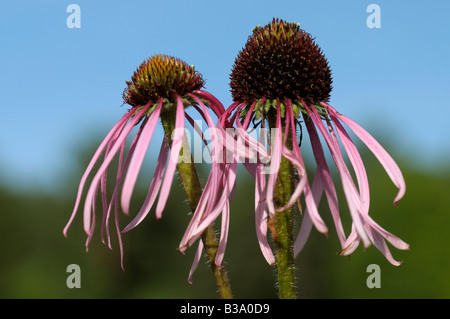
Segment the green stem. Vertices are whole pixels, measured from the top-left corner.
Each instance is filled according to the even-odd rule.
[[[199,202],[202,192],[201,185],[192,158],[186,136],[184,136],[183,145],[180,154],[183,159],[189,157],[190,161],[180,161],[177,165],[178,173],[187,197],[188,202],[192,211],[195,211]],[[215,263],[215,259],[218,248],[218,243],[214,229],[211,224],[203,233],[201,237],[208,257],[210,266],[217,284],[219,294],[222,299],[232,299],[232,292],[227,273],[225,267],[218,268]],[[164,128],[166,138],[170,146],[172,143],[172,133],[175,128],[175,111],[170,112],[161,112],[161,121]]]
[[[275,229],[272,236],[275,244],[276,256],[276,263],[278,278],[278,290],[280,299],[296,299],[295,276],[294,257],[293,212],[293,208],[280,212],[276,212],[274,220]],[[294,189],[294,170],[292,165],[287,159],[282,156],[280,167],[274,193],[274,201],[275,207],[281,207],[287,204]],[[273,113],[268,115],[269,128],[276,128],[276,114]],[[292,138],[288,135],[286,146],[292,150]],[[283,126],[283,142],[285,128]]]

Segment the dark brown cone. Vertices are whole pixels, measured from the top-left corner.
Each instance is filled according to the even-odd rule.
[[[263,27],[257,27],[249,38],[244,48],[239,52],[232,69],[230,85],[233,101],[251,102],[262,98],[273,99],[286,97],[292,99],[301,98],[310,103],[328,101],[332,87],[331,71],[327,61],[321,50],[315,43],[310,34],[300,29],[299,24],[286,22],[274,18],[272,22]]]

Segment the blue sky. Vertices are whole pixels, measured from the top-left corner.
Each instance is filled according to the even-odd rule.
[[[408,158],[415,164],[424,163],[430,167],[446,163],[450,154],[449,102],[446,95],[450,88],[449,71],[450,42],[449,1],[364,1],[360,0],[306,1],[248,1],[146,1],[18,0],[3,2],[0,8],[0,120],[0,178],[9,183],[31,187],[45,187],[58,184],[58,180],[75,161],[76,150],[103,137],[124,112],[122,93],[125,83],[143,60],[156,53],[174,55],[197,67],[207,81],[206,89],[228,105],[232,102],[228,86],[230,70],[236,55],[243,46],[253,27],[265,24],[275,17],[300,23],[302,28],[316,37],[316,42],[323,50],[332,68],[334,81],[330,104],[387,142],[394,153]],[[381,29],[368,28],[366,7],[374,2],[381,8]],[[81,28],[68,29],[66,22],[68,16],[67,7],[73,3],[79,5],[81,12]]]

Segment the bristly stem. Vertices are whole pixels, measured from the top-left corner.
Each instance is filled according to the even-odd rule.
[[[202,189],[195,167],[194,163],[190,154],[190,149],[185,135],[185,138],[180,154],[184,159],[187,153],[191,159],[190,163],[181,160],[177,165],[177,170],[188,200],[192,213],[196,210],[198,204],[202,193]],[[210,266],[214,276],[218,289],[219,294],[222,299],[233,299],[231,288],[226,270],[224,266],[220,268],[216,266],[215,261],[218,248],[218,241],[213,227],[211,224],[203,233],[201,237],[208,257]],[[164,128],[166,138],[170,146],[172,143],[172,133],[175,128],[175,112],[161,112],[161,121]],[[184,157],[182,152],[186,152]]]
[[[278,278],[278,291],[280,299],[296,299],[295,275],[294,258],[293,209],[291,208],[284,211],[275,213],[274,222],[275,229],[272,233],[276,252],[276,263]],[[274,199],[275,207],[283,207],[289,200],[294,188],[294,170],[292,165],[287,159],[282,156],[278,175],[274,192]],[[276,127],[276,114],[270,113],[268,117],[269,126],[270,128],[282,129],[283,135],[282,139],[284,142],[284,136],[285,128],[283,124],[281,128]],[[288,148],[292,149],[292,137],[288,136],[286,142]]]

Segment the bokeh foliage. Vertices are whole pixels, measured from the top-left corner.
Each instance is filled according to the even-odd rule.
[[[152,214],[137,228],[124,235],[125,251],[125,271],[121,270],[117,242],[113,240],[113,252],[101,243],[98,229],[87,253],[84,246],[85,238],[80,214],[69,231],[69,238],[63,238],[62,230],[71,212],[79,179],[95,144],[79,153],[80,163],[58,181],[61,185],[57,191],[23,191],[13,190],[5,184],[0,186],[0,240],[2,244],[0,259],[0,298],[217,298],[216,287],[204,258],[194,276],[195,282],[192,286],[186,280],[196,247],[191,247],[184,256],[176,249],[190,217],[188,207],[179,183],[175,182],[162,219],[157,221]],[[328,238],[314,230],[304,250],[296,259],[299,298],[450,298],[449,207],[450,171],[410,166],[406,155],[397,156],[407,184],[406,196],[401,200],[398,207],[391,205],[397,190],[371,154],[363,152],[371,188],[371,215],[381,225],[410,244],[411,251],[398,251],[392,247],[393,256],[405,262],[399,267],[391,266],[374,246],[366,250],[361,247],[349,258],[336,255],[340,248],[326,204],[322,201],[320,211],[330,229]],[[228,247],[225,258],[235,296],[239,298],[276,298],[275,271],[263,258],[256,239],[254,221],[254,182],[242,167],[236,193],[233,203]],[[81,267],[81,289],[69,289],[66,285],[66,266],[74,263]],[[370,289],[366,286],[367,268],[371,263],[381,266],[381,289]],[[144,183],[137,186],[133,199],[135,212],[143,200],[146,188]],[[340,193],[340,204],[347,235],[350,227],[344,196]],[[131,218],[121,214],[122,228]],[[206,180],[206,169],[200,168],[202,180]]]

